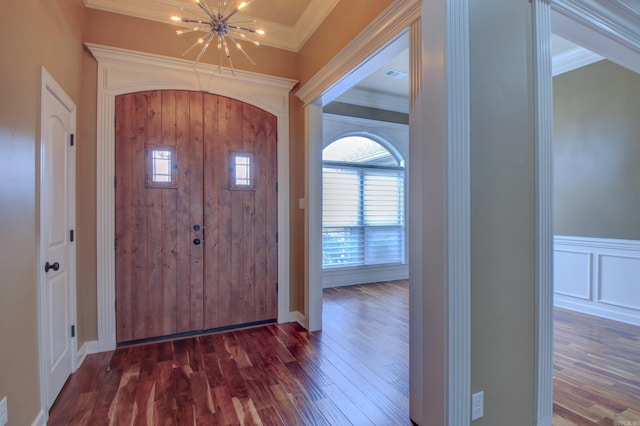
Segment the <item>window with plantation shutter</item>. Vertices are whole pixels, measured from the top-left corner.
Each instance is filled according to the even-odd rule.
[[[374,140],[358,136],[339,139],[323,150],[323,265],[324,269],[405,263],[405,171],[401,161],[397,159],[384,147]]]

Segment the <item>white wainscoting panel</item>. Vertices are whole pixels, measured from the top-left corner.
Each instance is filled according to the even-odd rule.
[[[609,255],[601,255],[599,269],[600,273],[599,302],[640,311],[640,252],[638,252],[636,257],[617,256]]]
[[[591,300],[592,276],[592,254],[588,252],[578,251],[560,250],[556,249],[554,252],[554,258],[555,264],[554,273],[555,293],[588,300]]]
[[[640,241],[566,236],[554,236],[554,304],[557,306],[640,326]]]

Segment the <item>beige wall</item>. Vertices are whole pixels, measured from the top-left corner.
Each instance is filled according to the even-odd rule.
[[[496,426],[533,425],[535,369],[535,191],[531,51],[531,5],[528,1],[498,0],[470,1],[471,95],[471,321],[472,326],[471,379],[472,392],[484,390],[484,417],[473,424]]]
[[[637,116],[640,109],[640,75],[606,60],[554,77],[554,230],[556,234],[591,237],[640,240],[640,121]]]
[[[302,86],[307,82],[325,65],[332,59],[355,37],[393,2],[392,0],[342,0],[334,8],[328,16],[305,44],[298,54],[298,69],[297,78]]]
[[[2,293],[0,301],[0,398],[8,396],[9,425],[27,425],[32,423],[40,409],[39,386],[37,268],[38,222],[38,169],[41,65],[44,66],[77,104],[81,101],[82,34],[84,9],[81,0],[38,1],[34,0],[5,0],[0,18],[0,49],[2,60],[0,71],[1,92],[0,103],[0,229],[0,288]],[[83,110],[78,108],[78,121],[84,119]],[[83,135],[79,127],[78,140],[80,145]]]

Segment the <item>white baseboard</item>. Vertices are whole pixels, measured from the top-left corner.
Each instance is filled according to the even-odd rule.
[[[290,322],[296,322],[306,329],[308,329],[308,321],[307,317],[298,311],[294,311],[290,312],[289,317]]]
[[[640,326],[640,294],[637,289],[637,283],[640,278],[640,241],[566,236],[554,236],[554,305],[592,315]]]
[[[32,424],[32,426],[46,426],[47,418],[45,411],[41,410],[34,420]]]
[[[586,304],[561,295],[556,295],[554,298],[554,306],[579,312],[590,315],[621,322],[637,326],[640,326],[640,316],[637,312],[631,313],[622,312],[618,310],[608,309],[602,306],[598,306],[593,304]]]
[[[401,264],[397,265],[383,265],[348,268],[326,269],[322,272],[323,288],[329,288],[388,281],[404,280],[409,278],[409,271],[408,264]]]
[[[77,367],[79,368],[82,364],[87,355],[100,352],[99,347],[98,341],[86,341],[81,347],[78,351],[77,356]]]

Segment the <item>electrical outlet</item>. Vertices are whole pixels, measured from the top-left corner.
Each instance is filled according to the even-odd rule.
[[[483,417],[484,405],[484,392],[480,391],[472,395],[472,407],[471,420],[473,421]]]
[[[0,426],[5,426],[8,422],[8,414],[7,401],[7,397],[4,397],[0,402]]]

